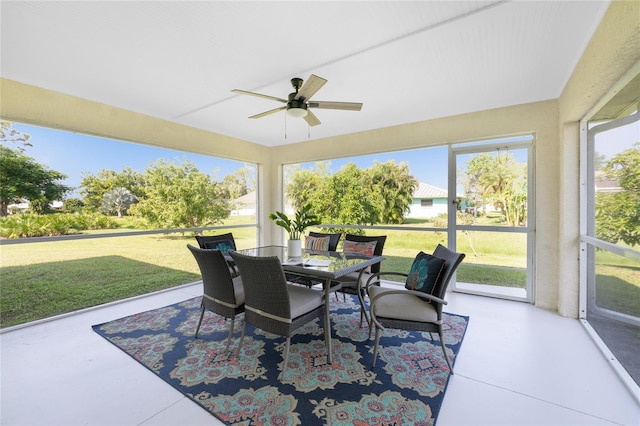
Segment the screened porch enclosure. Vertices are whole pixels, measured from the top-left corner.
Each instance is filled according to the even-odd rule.
[[[640,188],[637,183],[640,177],[640,112],[635,108],[605,121],[602,116],[610,117],[605,106],[602,111],[596,112],[589,123],[584,123],[585,139],[583,146],[583,179],[586,183],[583,195],[582,245],[585,255],[581,258],[582,286],[584,293],[581,315],[620,365],[636,384],[640,386],[640,359],[638,355],[640,347],[640,240],[637,236],[640,228]],[[640,76],[636,76],[630,81],[620,83],[624,85],[623,92],[639,85]]]
[[[6,120],[37,125],[257,164],[256,244],[284,244],[287,236],[267,218],[270,213],[285,207],[283,166],[291,164],[398,151],[427,148],[533,134],[535,155],[527,164],[534,169],[534,181],[527,207],[531,213],[522,232],[504,232],[521,247],[512,260],[489,263],[467,263],[457,278],[462,287],[464,274],[472,287],[487,286],[487,294],[513,290],[510,299],[530,298],[528,304],[455,293],[463,298],[485,299],[528,307],[538,314],[568,319],[594,329],[592,336],[608,363],[628,388],[632,397],[638,399],[638,385],[602,341],[611,333],[606,326],[597,332],[599,318],[611,324],[636,327],[637,307],[626,299],[637,300],[638,246],[599,238],[596,218],[591,216],[595,208],[596,186],[589,186],[589,179],[595,179],[595,152],[580,151],[586,144],[589,121],[608,121],[634,114],[637,107],[638,83],[627,92],[621,89],[640,74],[640,50],[634,49],[640,36],[640,2],[614,1],[609,2],[539,2],[550,8],[588,7],[601,10],[589,12],[592,35],[560,29],[571,38],[584,36],[583,44],[557,56],[571,63],[563,72],[553,73],[549,63],[538,61],[526,70],[532,77],[514,88],[529,89],[554,74],[554,88],[521,101],[515,90],[491,90],[484,82],[501,82],[495,73],[483,80],[469,68],[456,68],[470,85],[468,95],[478,96],[476,105],[464,93],[454,98],[451,91],[460,85],[435,83],[442,98],[420,97],[421,107],[427,105],[431,115],[381,125],[375,118],[386,118],[387,103],[379,102],[372,121],[353,131],[322,137],[303,128],[304,137],[291,144],[283,140],[282,121],[277,122],[277,130],[251,140],[197,126],[198,121],[210,125],[203,112],[197,116],[203,121],[171,120],[179,114],[171,100],[163,91],[147,87],[151,95],[141,101],[135,80],[126,80],[118,91],[95,82],[105,74],[79,71],[75,77],[50,67],[22,65],[55,57],[41,54],[49,46],[72,52],[68,46],[36,40],[37,30],[21,34],[22,24],[47,26],[50,36],[63,35],[83,49],[85,40],[74,35],[72,25],[60,26],[58,21],[70,22],[75,15],[58,11],[56,17],[42,16],[44,10],[26,2],[3,2],[3,36],[7,28],[13,28],[17,37],[3,37],[3,58],[3,72],[10,62],[19,65],[10,79],[3,73],[0,115]],[[457,245],[482,257],[497,235],[493,229],[480,230],[458,223],[447,225],[448,235],[438,235],[441,229],[418,229],[410,238],[435,240],[444,237],[448,245]],[[487,7],[495,11],[534,6],[536,2],[498,2]],[[244,112],[246,105],[235,104],[238,134],[252,123]],[[110,59],[103,54],[108,47],[109,36],[102,38],[106,46],[97,45],[85,51],[104,62]],[[390,260],[410,258],[409,252],[426,245],[424,241],[390,254]],[[85,88],[105,89],[106,97],[97,98],[73,83],[82,78]],[[484,282],[477,282],[486,265],[503,267]],[[38,14],[38,20],[10,19],[8,12],[14,9],[25,15]],[[637,353],[633,331],[628,338],[615,339]],[[143,109],[127,108],[145,103],[164,114],[145,113]],[[425,70],[418,82],[429,80],[431,60],[426,55]],[[524,311],[520,324],[530,330],[537,325],[526,318],[530,311]],[[246,75],[238,84],[251,81],[252,67],[237,67]],[[236,103],[228,94],[232,87],[219,88],[220,98]],[[513,279],[511,287],[494,286],[498,279]],[[308,74],[316,71],[312,57],[303,70]],[[247,58],[234,45],[228,46],[233,56]],[[344,66],[344,70],[361,77],[361,68]],[[191,84],[182,74],[166,80]],[[421,86],[406,85],[412,93],[427,91]],[[206,82],[190,93],[205,94]],[[412,60],[419,57],[420,48],[408,51]],[[109,81],[119,87],[120,79],[112,73]],[[387,233],[387,228],[367,229],[370,233]],[[547,350],[547,365],[553,365],[552,350]],[[87,67],[95,62],[75,54]],[[127,67],[119,67],[123,80],[128,76]],[[228,109],[214,117],[223,122]],[[606,103],[605,115],[593,119]],[[418,109],[397,108],[393,111],[414,112]],[[393,83],[383,87],[386,93],[392,93]],[[131,35],[140,31],[132,20]],[[283,80],[275,70],[271,80]],[[559,341],[544,347],[559,349]],[[205,78],[210,82],[215,63]],[[509,364],[516,372],[523,364]],[[488,24],[478,14],[477,24]],[[520,355],[529,355],[526,343]],[[61,3],[67,7],[76,7],[76,3]],[[31,45],[37,54],[25,52]],[[165,46],[156,46],[163,56]],[[200,54],[187,56],[211,59]],[[553,13],[538,15],[553,18]],[[154,76],[153,67],[146,75]],[[360,42],[367,43],[366,33]],[[475,348],[482,353],[483,344]]]

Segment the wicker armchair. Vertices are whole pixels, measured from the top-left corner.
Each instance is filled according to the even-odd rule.
[[[334,282],[341,284],[341,288],[336,291],[336,298],[338,292],[342,292],[345,299],[346,294],[353,294],[358,296],[361,310],[360,315],[360,323],[362,324],[363,315],[369,323],[364,300],[366,293],[364,289],[364,285],[367,281],[370,275],[380,272],[381,263],[377,263],[371,266],[370,271],[362,271],[349,274],[338,279]],[[376,245],[373,254],[377,256],[382,256],[384,246],[387,236],[365,236],[346,234],[345,241],[350,241],[358,243],[363,242],[371,242],[375,241]]]
[[[230,252],[241,274],[245,289],[245,322],[236,354],[239,354],[246,329],[246,324],[249,323],[263,330],[286,337],[286,344],[283,358],[282,371],[286,370],[291,336],[296,329],[319,317],[324,315],[324,331],[327,348],[330,352],[330,333],[329,318],[323,314],[325,307],[324,292],[287,283],[283,269],[278,257],[261,257],[249,256],[234,252]],[[329,361],[331,356],[329,351]]]
[[[232,233],[227,233],[225,234],[208,236],[196,235],[195,237],[201,249],[218,249],[226,252],[229,250],[237,250],[235,240]],[[238,276],[238,271],[233,262],[227,257],[227,262],[231,273],[234,277]]]
[[[240,277],[232,277],[227,263],[221,251],[197,248],[188,243],[187,246],[195,258],[199,266],[202,276],[204,291],[201,306],[201,312],[194,337],[197,338],[204,314],[206,309],[231,320],[227,342],[226,349],[228,352],[232,336],[233,336],[235,316],[239,313],[244,312],[244,303],[245,299],[242,281]]]
[[[380,275],[396,275],[408,277],[407,273],[393,272],[384,272],[373,274],[368,280],[365,288],[370,298],[370,309],[371,321],[376,330],[372,366],[375,367],[380,335],[380,331],[387,328],[434,333],[438,333],[444,356],[450,371],[453,375],[453,370],[444,343],[442,332],[442,317],[443,305],[448,303],[444,300],[448,285],[455,271],[466,255],[454,252],[439,244],[432,255],[444,260],[444,265],[431,293],[421,291],[383,287],[376,285],[369,285],[375,282],[379,282]]]

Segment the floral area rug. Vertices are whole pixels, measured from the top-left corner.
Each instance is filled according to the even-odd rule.
[[[180,303],[93,326],[95,331],[226,424],[237,425],[434,425],[448,384],[449,374],[437,334],[432,337],[427,333],[387,330],[381,335],[376,367],[372,370],[373,336],[369,339],[367,326],[359,327],[359,305],[356,296],[347,297],[346,301],[331,299],[333,363],[328,363],[321,319],[316,319],[298,330],[292,338],[287,369],[279,379],[286,339],[249,326],[239,356],[227,356],[225,349],[229,322],[214,313],[206,311],[197,340],[194,335],[200,312],[200,297]],[[444,329],[445,343],[450,357],[454,363],[470,318],[453,314],[445,314]],[[236,333],[230,349],[235,352],[244,318],[242,314],[236,318]]]

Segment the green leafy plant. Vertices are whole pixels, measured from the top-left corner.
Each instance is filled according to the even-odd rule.
[[[81,231],[117,228],[118,224],[113,218],[100,214],[83,214],[61,213],[43,215],[32,213],[23,213],[4,217],[0,217],[0,237],[9,238],[22,238],[46,236],[56,236],[81,233]]]
[[[317,225],[321,223],[317,215],[311,212],[311,204],[306,204],[295,212],[294,219],[290,219],[287,215],[280,211],[270,214],[269,218],[275,221],[276,224],[284,228],[288,233],[291,240],[299,240],[306,229],[306,228]]]

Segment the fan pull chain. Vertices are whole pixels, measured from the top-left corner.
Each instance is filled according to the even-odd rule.
[[[285,132],[284,136],[286,140],[287,138],[287,115],[285,111],[284,118],[284,128]]]

